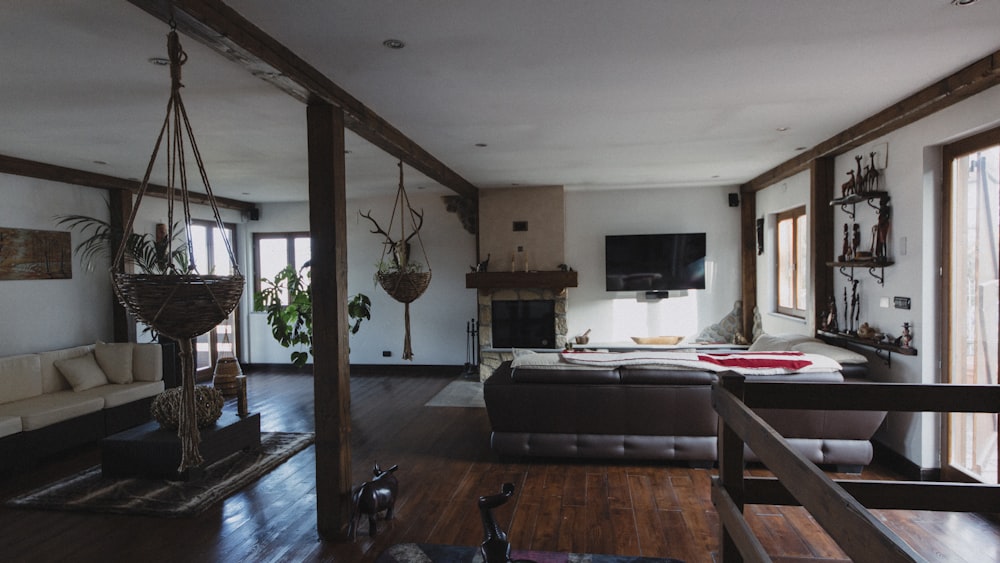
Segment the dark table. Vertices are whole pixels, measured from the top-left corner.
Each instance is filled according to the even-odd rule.
[[[225,411],[213,426],[201,429],[200,452],[205,461],[199,466],[178,473],[181,456],[181,443],[176,431],[161,429],[157,422],[152,421],[110,436],[101,441],[102,475],[113,477],[137,477],[188,481],[200,479],[206,467],[236,452],[260,446],[260,414],[256,413],[240,418],[235,412]]]

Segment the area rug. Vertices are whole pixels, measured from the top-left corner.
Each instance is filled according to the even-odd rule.
[[[385,550],[377,559],[375,563],[484,563],[478,547],[445,545],[405,543],[393,545]],[[684,563],[680,560],[669,558],[655,558],[611,555],[564,553],[516,550],[511,551],[511,560],[528,560],[537,563]]]
[[[58,481],[7,501],[5,506],[20,508],[128,514],[173,518],[194,516],[259,478],[314,442],[314,433],[261,433],[261,448],[233,454],[209,466],[201,480],[190,482],[132,478],[103,478],[99,464],[81,473]]]
[[[447,385],[426,403],[425,406],[432,407],[472,407],[485,408],[485,404],[483,396],[483,385],[480,381],[457,380],[451,382]]]

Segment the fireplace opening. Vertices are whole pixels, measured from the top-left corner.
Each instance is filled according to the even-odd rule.
[[[496,348],[555,348],[555,302],[551,300],[529,300],[513,301],[493,300],[492,305],[492,345]]]

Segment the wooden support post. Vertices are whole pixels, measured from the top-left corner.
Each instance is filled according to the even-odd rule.
[[[756,208],[756,196],[754,192],[741,188],[740,199],[741,211],[741,225],[740,229],[741,243],[741,287],[742,315],[741,330],[744,336],[748,341],[753,342],[753,326],[754,310],[757,305],[757,261]]]
[[[808,224],[811,255],[809,261],[811,268],[809,275],[811,279],[808,283],[811,304],[812,318],[807,320],[807,326],[811,327],[809,332],[813,334],[818,327],[818,320],[827,309],[828,302],[833,292],[833,270],[826,264],[834,260],[834,235],[835,231],[833,223],[834,209],[829,205],[834,193],[834,158],[830,156],[819,158],[813,162],[810,171],[811,189],[810,194]]]
[[[345,540],[350,516],[350,500],[352,483],[350,439],[351,431],[347,312],[347,264],[346,201],[344,116],[343,111],[330,105],[321,103],[307,106],[309,178],[309,207],[312,250],[311,263],[313,302],[313,354],[316,451],[317,528],[321,538],[327,540]]]
[[[114,342],[136,342],[136,324],[134,319],[119,301],[112,288],[112,326]],[[132,211],[132,193],[124,189],[109,189],[110,216],[109,221],[113,233],[122,232]],[[110,244],[110,248],[115,249],[119,247],[121,241],[119,237],[113,237]],[[135,268],[127,260],[123,266],[126,272],[130,272]],[[123,233],[122,237],[127,236],[131,233]]]
[[[744,506],[745,494],[743,477],[744,465],[744,444],[742,439],[724,420],[720,419],[718,442],[719,480],[738,510],[742,513]],[[737,546],[729,532],[723,526],[721,530],[720,559],[727,563],[741,563],[743,559]],[[718,384],[722,389],[731,393],[742,401],[744,396],[744,376],[730,372],[721,375]]]

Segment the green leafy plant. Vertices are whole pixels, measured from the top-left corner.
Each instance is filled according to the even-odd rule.
[[[311,268],[308,262],[298,271],[292,266],[288,266],[276,274],[273,280],[261,279],[261,291],[254,294],[254,310],[267,313],[267,322],[271,327],[273,337],[284,347],[307,346],[308,352],[298,350],[291,352],[291,362],[298,367],[303,367],[313,353],[312,320]],[[359,293],[350,299],[347,307],[351,334],[357,334],[364,320],[370,320],[371,301],[366,295]]]
[[[170,228],[170,235],[157,242],[149,233],[139,234],[133,233],[128,236],[125,247],[125,258],[134,264],[141,273],[152,274],[163,274],[181,272],[187,272],[188,263],[186,246],[178,242],[181,230],[177,222]],[[111,258],[114,247],[122,235],[122,231],[114,229],[107,221],[83,215],[56,215],[56,224],[80,232],[85,238],[74,247],[74,252],[79,255],[86,268],[92,271],[97,258]],[[169,250],[172,245],[174,250]]]

